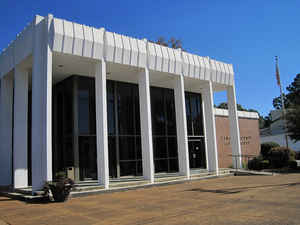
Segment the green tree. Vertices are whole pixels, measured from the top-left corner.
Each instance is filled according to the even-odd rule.
[[[182,41],[179,39],[177,39],[173,37],[169,38],[171,39],[167,41],[164,37],[160,37],[156,40],[158,41],[152,42],[163,46],[169,47],[175,49],[181,48],[183,51],[182,45]]]
[[[292,83],[286,88],[288,92],[288,94],[283,94],[284,102],[286,108],[289,108],[293,106],[291,105],[299,105],[300,103],[300,74],[297,74]],[[276,109],[281,109],[282,107],[282,105],[280,96],[273,99],[273,107]]]
[[[289,109],[288,113],[287,114],[287,118],[286,116],[288,123],[288,130],[290,138],[295,142],[300,141],[300,105],[294,105],[294,107]]]
[[[295,142],[300,141],[300,74],[297,74],[293,81],[287,88],[288,92],[287,96],[289,103],[289,108],[287,111],[287,115],[286,117],[288,125],[288,130],[290,138]]]
[[[228,109],[228,104],[225,102],[220,103],[217,107],[218,108],[224,109]],[[237,105],[237,110],[240,111],[249,111],[242,106],[243,105],[237,104]],[[256,110],[255,112],[257,112]]]

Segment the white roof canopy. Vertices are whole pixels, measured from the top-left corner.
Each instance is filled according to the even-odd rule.
[[[65,54],[79,56],[96,60],[104,59],[109,62],[143,68],[147,66],[150,70],[172,74],[181,74],[186,77],[203,80],[211,80],[214,84],[229,85],[233,85],[234,79],[233,64],[228,64],[205,57],[200,56],[183,51],[180,49],[174,49],[163,46],[144,40],[133,38],[107,31],[103,28],[99,29],[79,24],[56,18],[51,21],[48,40],[50,48],[55,52]],[[33,53],[34,30],[34,24],[33,22],[26,27],[8,47],[1,52],[0,57],[0,78],[12,70],[18,64]],[[37,16],[42,20],[44,17]]]

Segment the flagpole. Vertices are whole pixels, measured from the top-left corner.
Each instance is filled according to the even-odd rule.
[[[280,92],[282,108],[282,115],[284,123],[284,130],[285,128],[284,132],[286,144],[287,149],[289,147],[288,144],[288,136],[286,132],[287,132],[287,126],[286,115],[286,111],[284,102],[284,98],[283,94],[282,87],[280,80],[278,64],[278,56],[275,56],[276,66],[276,72],[277,82],[280,88]]]

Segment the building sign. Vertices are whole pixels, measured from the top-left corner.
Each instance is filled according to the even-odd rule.
[[[240,144],[243,145],[249,145],[252,138],[252,136],[241,136],[240,139]],[[230,136],[221,136],[221,141],[222,141],[224,145],[230,145],[230,138],[231,140]]]

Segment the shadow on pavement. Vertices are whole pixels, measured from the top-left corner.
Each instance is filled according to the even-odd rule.
[[[271,185],[267,185],[244,187],[239,187],[223,189],[207,189],[197,188],[185,190],[185,191],[200,192],[207,192],[221,194],[235,194],[239,193],[244,192],[251,189],[265,188],[274,187],[284,187],[295,186],[300,185],[300,182],[295,183],[277,184]]]

